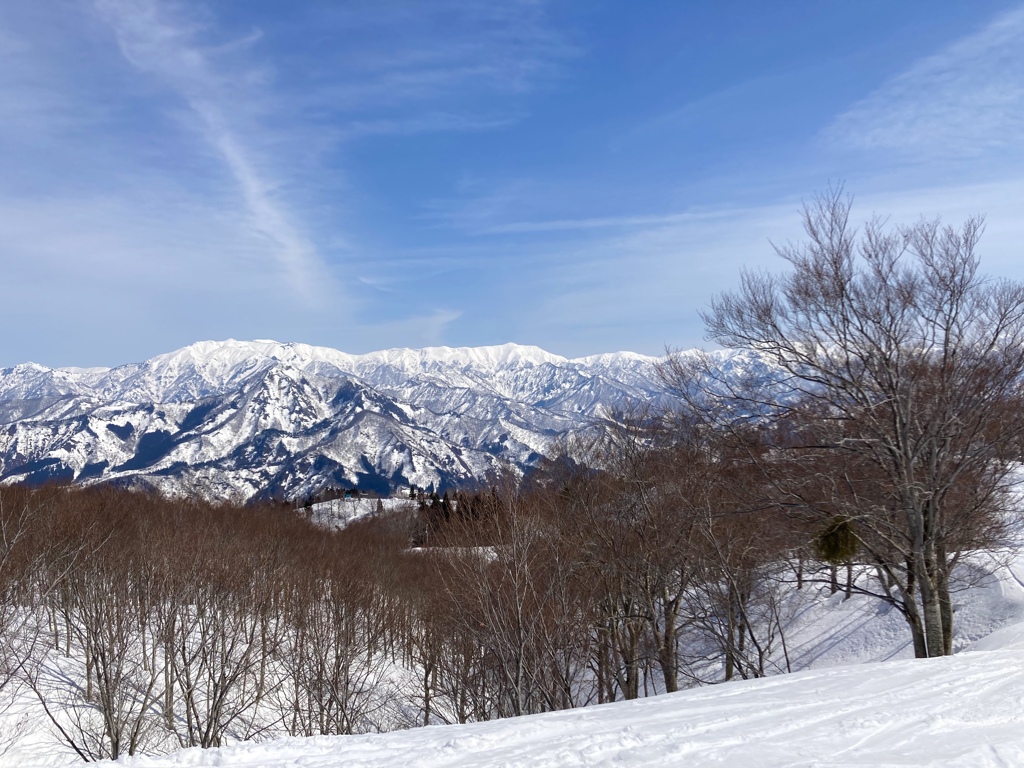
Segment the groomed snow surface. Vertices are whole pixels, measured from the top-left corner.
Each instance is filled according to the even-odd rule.
[[[1024,589],[1018,576],[1024,573],[1024,558],[1018,558],[957,597],[958,646],[969,644],[956,656],[929,660],[908,659],[909,650],[897,616],[866,597],[844,601],[841,594],[812,601],[790,625],[794,666],[810,668],[803,672],[705,687],[641,700],[505,720],[458,726],[435,726],[377,735],[281,740],[209,750],[191,749],[168,756],[127,759],[118,764],[137,766],[226,766],[280,768],[435,768],[461,766],[547,767],[564,766],[735,766],[743,768],[790,766],[969,766],[973,768],[1024,766]],[[24,752],[15,764],[24,767],[32,762]]]
[[[560,766],[730,766],[745,768],[788,766],[1024,766],[1024,553],[1015,558],[982,556],[963,566],[976,574],[970,586],[954,596],[957,656],[914,661],[903,619],[871,597],[832,594],[821,584],[788,593],[787,656],[794,673],[709,686],[633,701],[540,715],[459,726],[435,726],[375,735],[278,740],[206,750],[192,749],[165,756],[129,758],[106,764],[145,767],[229,766],[279,768],[426,768],[488,766],[542,768]],[[37,701],[24,700],[0,718],[0,733],[8,732],[15,717],[28,729],[0,758],[0,765],[21,768],[80,765],[67,747],[59,747]],[[784,669],[782,658],[775,658],[771,668]]]
[[[735,766],[743,768],[770,766],[1024,766],[1024,646],[1018,636],[1009,647],[925,661],[899,661],[830,669],[721,685],[635,701],[470,725],[430,727],[373,736],[290,739],[204,751],[195,748],[163,758],[140,758],[126,763],[136,766],[225,766],[385,768],[433,768],[461,766],[522,766],[532,768],[575,766]]]

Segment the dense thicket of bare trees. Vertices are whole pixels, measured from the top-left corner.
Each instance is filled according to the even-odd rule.
[[[396,658],[404,621],[392,572],[399,564],[409,537],[383,526],[357,526],[343,536],[318,529],[288,507],[245,509],[169,500],[107,488],[87,490],[51,487],[0,489],[4,549],[0,558],[3,688],[23,683],[35,692],[56,736],[86,760],[181,746],[217,746],[226,740],[285,734],[346,733],[408,725],[399,705],[386,707],[390,689],[377,678],[384,662]]]
[[[290,507],[238,508],[172,500],[108,488],[0,488],[7,539],[1,560],[4,685],[25,684],[46,711],[54,736],[87,760],[269,736],[354,733],[438,722],[467,722],[642,696],[691,684],[774,672],[782,622],[773,594],[791,542],[748,502],[746,461],[692,439],[666,442],[663,419],[621,424],[574,448],[526,481],[509,477],[483,493],[454,495],[442,504],[374,518],[335,532],[318,529]],[[430,540],[431,547],[411,548],[412,540]]]

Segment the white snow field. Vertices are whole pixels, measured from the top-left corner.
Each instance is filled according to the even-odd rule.
[[[914,661],[903,619],[871,597],[832,594],[821,584],[788,595],[786,653],[794,673],[709,686],[628,702],[468,725],[436,726],[372,735],[271,740],[208,750],[192,749],[167,755],[130,758],[107,764],[146,767],[227,766],[281,768],[426,768],[488,766],[541,768],[560,766],[731,766],[746,768],[786,766],[1024,766],[1024,581],[1024,554],[1013,559],[982,557],[974,567],[981,575],[955,597],[957,656]],[[29,698],[0,718],[0,736],[17,717],[28,729],[0,758],[0,766],[24,768],[82,765],[68,748],[60,745],[37,702]],[[785,669],[781,656],[770,665],[775,672]]]
[[[736,766],[746,768],[780,766],[968,766],[976,768],[1024,766],[1024,626],[1017,625],[982,643],[987,648],[941,659],[885,662],[820,670],[709,687],[635,701],[463,726],[440,726],[369,736],[290,739],[204,751],[195,748],[162,758],[138,758],[123,763],[135,766],[260,766],[280,768],[360,767],[433,768],[460,766],[521,766],[532,768],[575,766]]]
[[[795,766],[969,766],[973,768],[1024,766],[1024,590],[1016,574],[1024,573],[1024,559],[1019,558],[960,595],[958,600],[959,646],[986,634],[953,657],[913,661],[896,616],[877,610],[877,603],[865,597],[844,601],[841,594],[814,601],[794,623],[792,652],[805,671],[756,680],[732,682],[634,701],[469,725],[436,726],[376,735],[287,739],[208,750],[192,749],[166,756],[126,759],[118,764],[142,767],[226,766],[280,768],[424,768],[492,766],[535,768],[585,766],[734,766],[744,768]],[[24,753],[16,765],[30,765]]]

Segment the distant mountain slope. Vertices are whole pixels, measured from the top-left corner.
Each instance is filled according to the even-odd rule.
[[[358,486],[382,491],[394,485],[443,486],[483,479],[506,462],[524,469],[539,460],[556,436],[587,427],[609,410],[633,403],[658,403],[668,397],[657,375],[657,358],[623,352],[570,360],[534,347],[511,344],[474,348],[397,349],[358,355],[297,343],[221,341],[201,342],[148,360],[108,369],[53,369],[30,363],[0,370],[0,482],[41,481],[52,478],[91,482],[110,480],[156,487],[168,493],[198,493],[211,498],[302,497],[328,486]]]

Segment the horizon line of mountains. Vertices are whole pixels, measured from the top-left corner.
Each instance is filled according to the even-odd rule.
[[[659,358],[624,352],[568,360],[535,347],[514,344],[465,348],[398,349],[359,355],[297,343],[229,340],[197,343],[141,362],[110,368],[54,368],[28,363],[0,370],[0,482],[111,482],[176,496],[193,495],[212,500],[304,499],[328,489],[353,488],[385,494],[399,486],[442,489],[475,485],[509,464],[523,472],[538,464],[556,439],[591,426],[611,411],[636,403],[660,405],[670,396],[658,375]],[[749,353],[722,353],[728,366],[743,370],[759,362]]]

